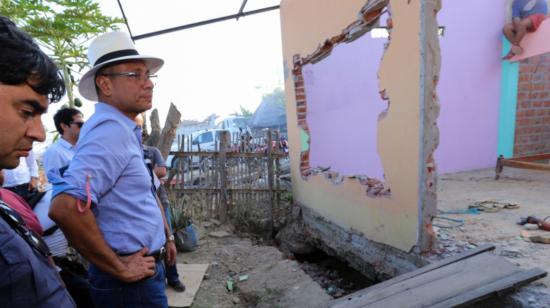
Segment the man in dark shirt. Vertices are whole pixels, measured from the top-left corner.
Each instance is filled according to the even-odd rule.
[[[46,111],[50,102],[55,102],[61,99],[65,91],[64,82],[52,60],[46,56],[28,34],[21,31],[6,17],[0,15],[0,169],[12,169],[18,166],[21,157],[26,157],[32,149],[33,141],[45,141],[45,133],[40,116]],[[9,204],[0,200],[0,307],[74,307],[74,302],[62,284],[56,269],[50,261],[48,248],[40,237],[28,228],[24,220]]]

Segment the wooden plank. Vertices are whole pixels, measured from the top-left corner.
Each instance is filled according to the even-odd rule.
[[[529,156],[519,157],[514,157],[506,160],[530,161],[536,161],[549,160],[550,158],[550,154],[548,153],[544,153],[546,154],[541,154]]]
[[[169,287],[166,288],[166,294],[168,298],[168,305],[171,307],[190,307],[199,288],[207,269],[209,265],[207,264],[177,264],[177,269],[181,279],[186,288],[185,292],[176,292]]]
[[[504,166],[517,168],[535,170],[539,170],[550,171],[550,165],[546,164],[542,164],[529,162],[519,161],[509,159],[505,159],[501,161],[503,166]]]
[[[544,271],[537,269],[533,271],[525,271],[501,257],[488,253],[482,253],[419,275],[381,288],[368,288],[369,292],[363,293],[359,296],[351,298],[347,297],[345,301],[338,300],[334,307],[429,307],[443,303],[440,307],[451,307],[463,303],[470,303],[484,298],[495,292],[532,281],[546,275]]]
[[[280,208],[280,192],[279,194],[280,186],[280,161],[279,157],[275,157],[275,203],[278,211]],[[277,149],[276,147],[277,154],[281,154],[281,150],[279,146],[281,138],[280,135],[279,131],[275,131],[275,136],[277,144]]]
[[[470,292],[459,294],[442,302],[429,304],[427,307],[439,308],[454,307],[459,307],[466,306],[473,303],[490,297],[519,287],[546,276],[547,272],[539,268],[535,268],[518,272],[507,277],[481,287],[471,289]]]
[[[275,218],[274,213],[275,202],[274,197],[274,178],[273,159],[272,155],[273,151],[272,142],[272,131],[267,129],[267,141],[268,145],[267,150],[268,154],[267,161],[267,175],[268,185],[270,197],[271,222],[271,226],[273,229],[273,223]]]
[[[377,291],[378,290],[386,288],[392,285],[415,277],[448,265],[465,259],[494,249],[496,246],[489,244],[484,244],[474,249],[466,251],[458,255],[430,264],[418,269],[401,275],[377,284],[368,288],[353,293],[334,301],[333,307],[347,307],[348,301],[355,297],[359,297],[368,293]]]
[[[423,307],[428,303],[441,301],[460,293],[467,292],[472,288],[478,287],[519,271],[519,269],[503,259],[491,254],[481,254],[443,267],[426,273],[417,277],[393,284],[383,289],[379,289],[373,292],[368,293],[359,298],[354,298],[350,301],[348,301],[346,307]]]
[[[440,298],[447,298],[453,294],[468,290],[471,284],[481,284],[489,282],[493,279],[498,279],[502,273],[507,273],[510,269],[510,264],[495,256],[490,254],[480,254],[473,257],[457,262],[448,265],[412,278],[390,285],[383,289],[379,289],[353,301],[356,307],[372,305],[374,307],[382,307],[385,305],[392,307],[415,306],[414,304],[420,305],[425,301]],[[488,263],[492,263],[492,269],[499,269],[496,271],[485,271]],[[475,276],[479,272],[483,272],[483,276]]]

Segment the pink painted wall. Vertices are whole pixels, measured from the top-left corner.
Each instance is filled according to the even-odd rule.
[[[310,167],[324,166],[347,176],[354,175],[365,175],[383,180],[383,171],[376,146],[378,116],[386,108],[387,104],[381,100],[378,91],[378,82],[377,73],[382,56],[385,39],[371,39],[369,33],[350,43],[338,45],[329,56],[317,63],[303,67],[303,73],[306,96],[308,104],[307,119],[311,134],[310,143]]]
[[[505,21],[506,1],[498,0],[444,0],[442,9],[438,15],[439,25],[445,27],[445,35],[440,38],[442,61],[441,78],[437,89],[441,106],[441,111],[438,123],[440,130],[440,144],[435,154],[440,173],[470,170],[495,166],[497,154],[498,121],[500,96],[502,35],[501,31]]]
[[[505,20],[505,0],[443,0],[443,7],[438,16],[439,25],[445,27],[445,33],[440,39],[442,59],[441,78],[437,89],[442,110],[438,122],[440,132],[440,143],[435,153],[439,173],[463,171],[494,166],[496,160],[501,71],[501,30]],[[379,97],[377,76],[385,39],[373,39],[369,33],[353,42],[336,46],[330,56],[315,64],[304,67],[304,79],[308,104],[308,124],[311,130],[310,149],[310,163],[311,167],[328,166],[344,175],[363,174],[383,180],[383,171],[376,147],[377,117],[387,106]]]

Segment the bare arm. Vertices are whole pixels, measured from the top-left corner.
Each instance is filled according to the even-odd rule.
[[[61,194],[52,200],[52,204],[49,211],[50,218],[56,222],[63,232],[73,247],[85,258],[103,271],[125,282],[134,282],[153,275],[155,272],[155,262],[153,257],[144,257],[148,250],[146,247],[132,255],[124,257],[119,257],[107,244],[98,226],[94,215],[89,209],[82,213],[78,211],[76,205],[77,199],[67,194]]]
[[[154,172],[156,176],[160,179],[161,179],[166,176],[167,172],[167,168],[165,167],[155,166],[154,168]]]

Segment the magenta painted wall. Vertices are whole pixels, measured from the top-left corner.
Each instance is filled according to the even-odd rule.
[[[497,153],[499,104],[500,96],[502,35],[501,31],[505,21],[505,0],[444,0],[442,9],[438,16],[439,25],[445,27],[445,34],[440,40],[442,60],[441,77],[437,90],[441,106],[441,111],[438,123],[440,130],[440,145],[434,154],[440,173],[470,170],[495,166]]]
[[[303,67],[303,73],[307,103],[307,121],[311,133],[310,144],[310,167],[320,166],[327,167],[344,175],[365,175],[383,180],[383,171],[376,147],[377,120],[379,115],[388,105],[379,98],[377,72],[383,52],[383,46],[385,39],[371,39],[369,33],[356,40],[350,43],[338,45],[328,57],[317,63]]]
[[[505,0],[444,0],[442,9],[438,16],[439,25],[445,27],[445,34],[440,38],[442,61],[441,77],[437,89],[441,106],[438,124],[440,132],[440,143],[435,153],[436,161],[440,173],[470,170],[494,166],[496,160],[501,71],[501,30],[505,20]],[[308,108],[308,123],[311,132],[310,147],[310,163],[312,167],[327,166],[346,175],[362,174],[383,179],[383,172],[376,147],[377,117],[387,106],[379,97],[377,74],[386,39],[373,39],[369,33],[353,42],[337,46],[329,56],[318,63],[304,67],[304,78]]]

